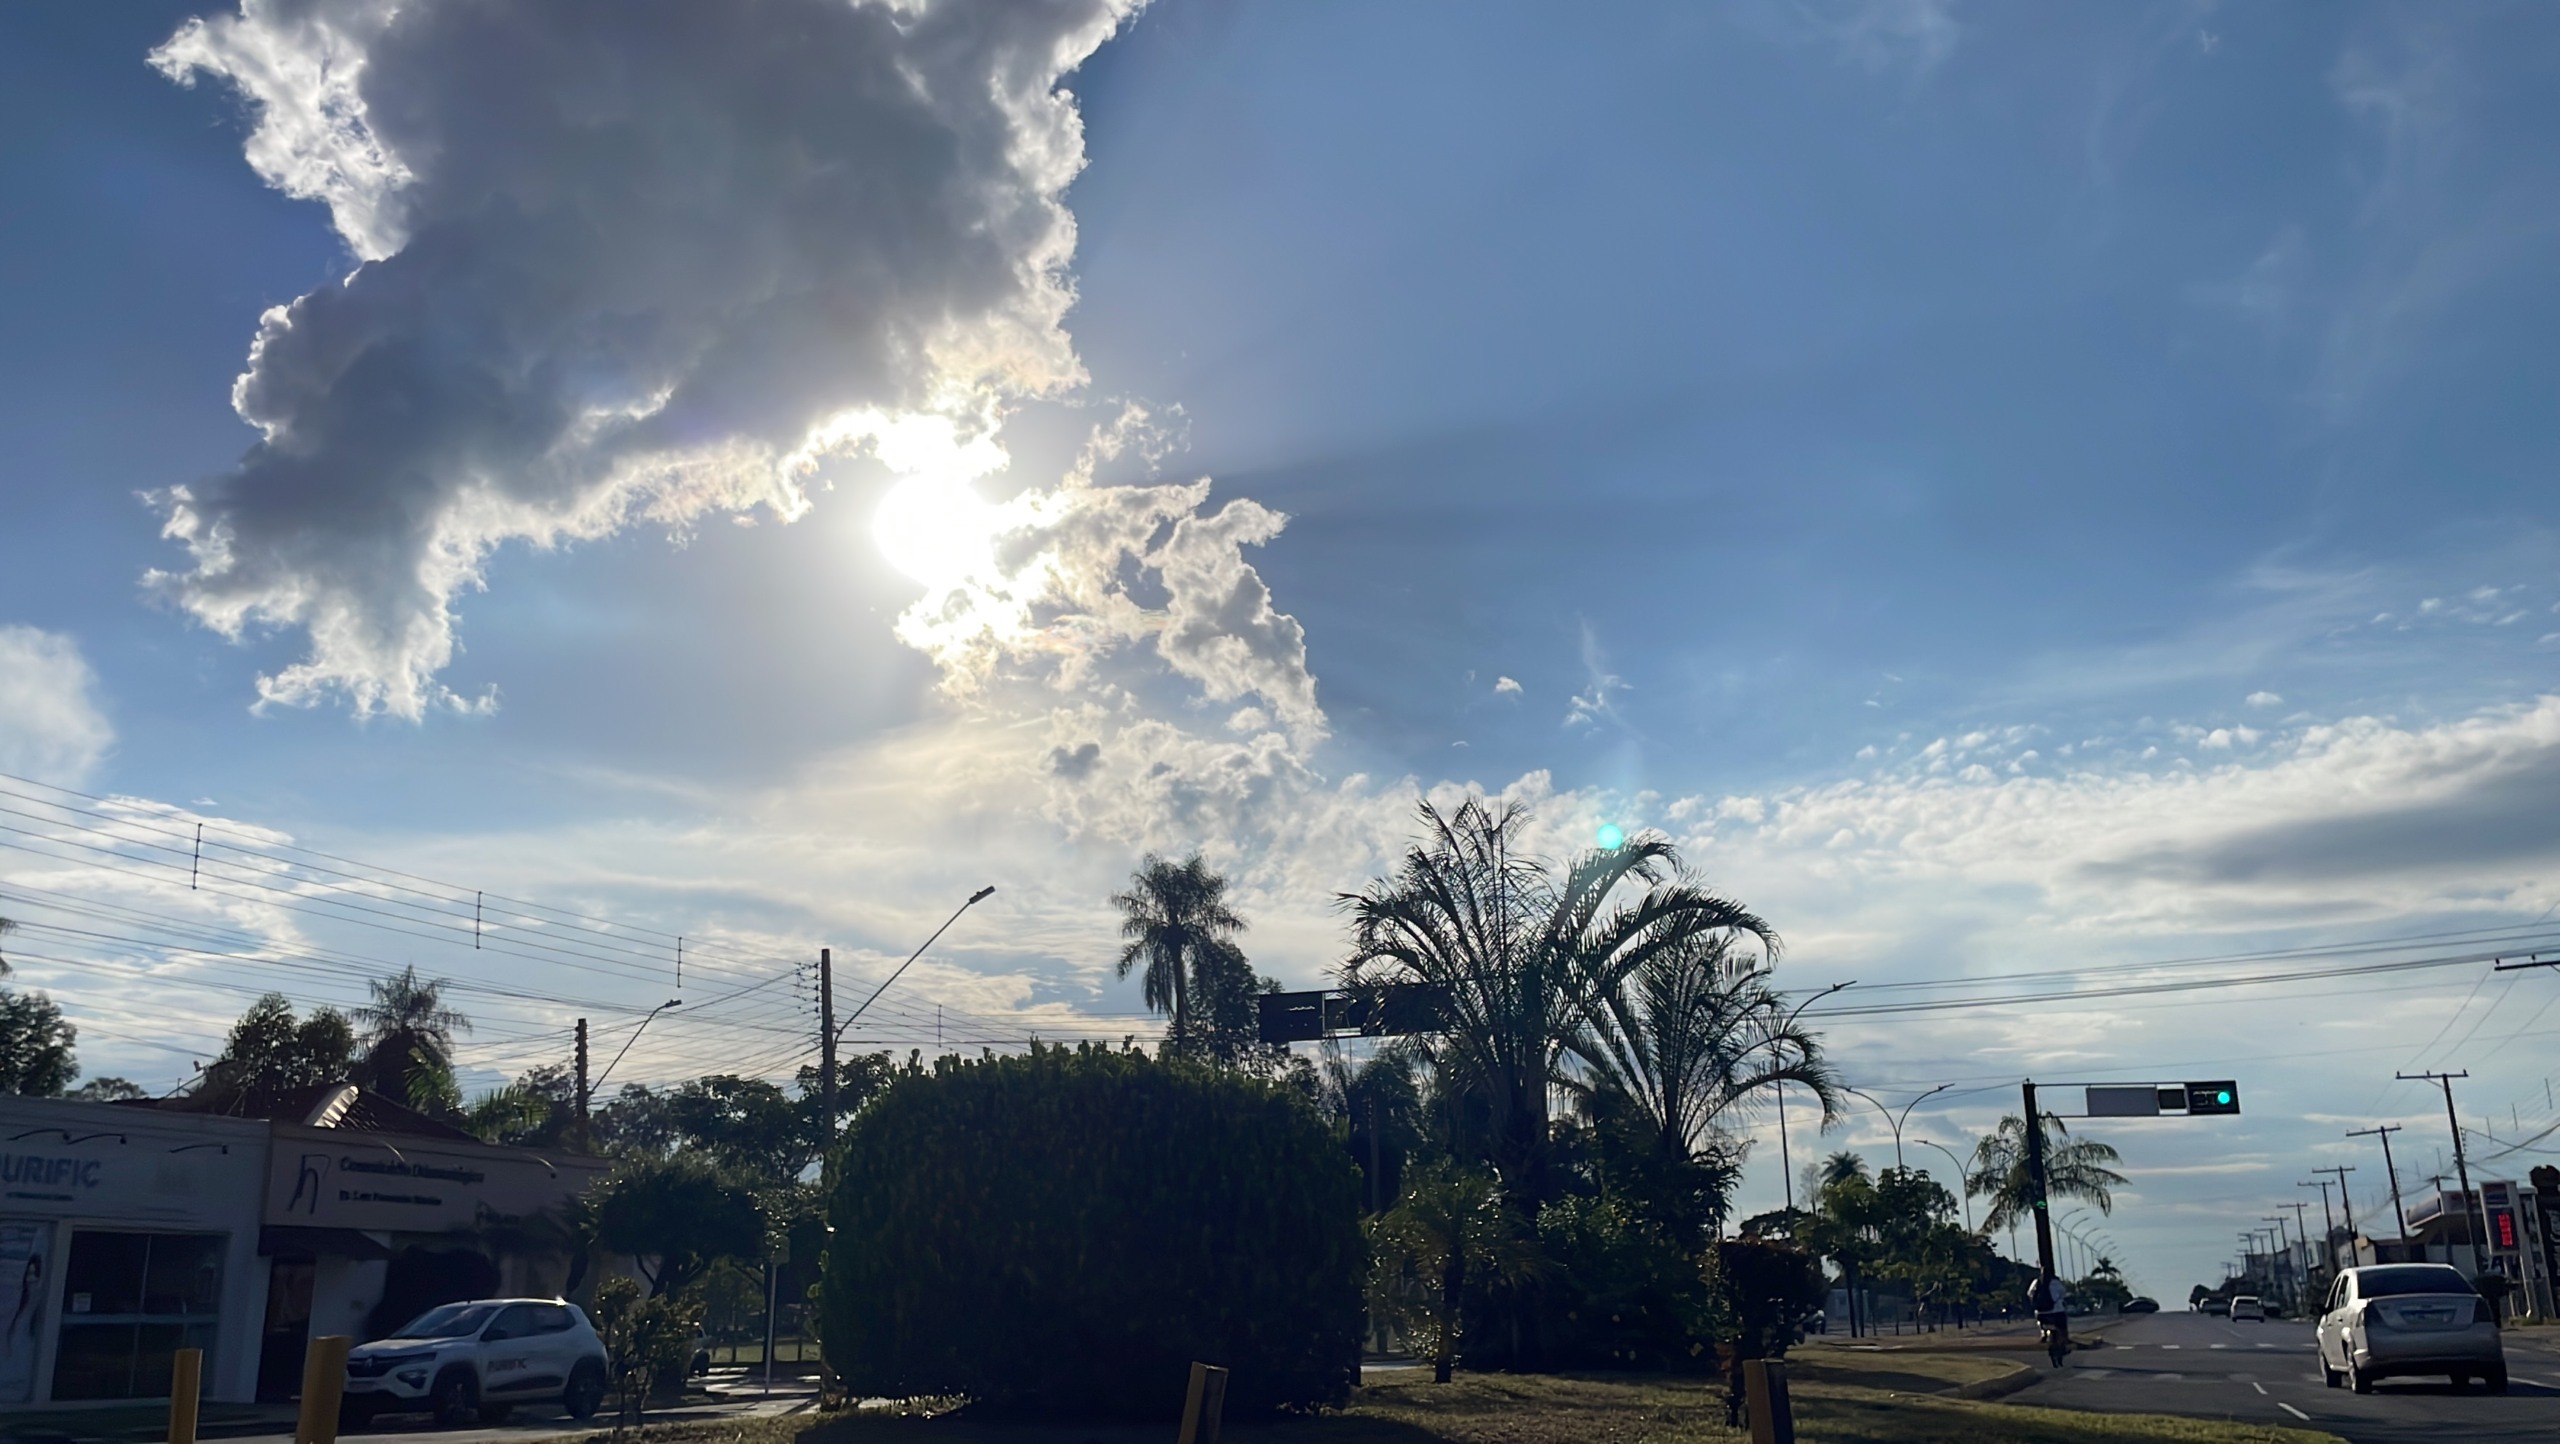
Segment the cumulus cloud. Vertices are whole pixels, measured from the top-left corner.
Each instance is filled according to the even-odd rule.
[[[114,733],[96,697],[97,681],[72,638],[26,626],[0,625],[0,717],[0,771],[47,782],[74,785],[84,782],[113,742]]]
[[[883,446],[916,415],[983,435],[1005,398],[1058,393],[1082,380],[1063,322],[1075,229],[1061,196],[1083,163],[1080,116],[1059,81],[1113,32],[1131,0],[852,2],[841,0],[572,0],[529,7],[492,0],[245,0],[238,15],[188,22],[152,58],[174,80],[223,80],[249,104],[249,163],[278,190],[325,204],[357,262],[350,274],[264,316],[232,401],[261,437],[229,473],[158,493],[169,536],[189,549],[190,569],[152,575],[150,585],[213,629],[301,628],[309,655],[259,684],[264,701],[300,705],[338,696],[356,710],[413,717],[454,696],[436,679],[456,653],[454,601],[507,541],[546,547],[648,521],[678,532],[709,514],[800,516],[807,471],[829,454]],[[1287,656],[1292,639],[1243,591],[1206,602],[1239,625],[1233,646],[1184,618],[1166,649],[1218,688]],[[1244,512],[1204,521],[1167,562],[1266,537],[1273,522]]]
[[[1508,676],[1498,676],[1493,686],[1493,691],[1498,695],[1519,696],[1523,691],[1522,684]]]

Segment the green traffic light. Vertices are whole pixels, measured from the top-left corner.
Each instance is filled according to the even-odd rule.
[[[2233,1101],[2233,1095],[2228,1090],[2217,1091],[2216,1102],[2222,1105],[2228,1105]]]

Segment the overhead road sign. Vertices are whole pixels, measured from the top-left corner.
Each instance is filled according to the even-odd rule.
[[[1266,994],[1259,999],[1259,1039],[1268,1044],[1363,1036],[1396,1036],[1440,1031],[1444,1027],[1450,1001],[1447,987],[1436,984],[1398,984],[1369,989],[1315,991]]]

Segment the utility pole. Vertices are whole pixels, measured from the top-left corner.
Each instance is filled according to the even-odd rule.
[[[2373,1129],[2349,1131],[2345,1137],[2376,1136],[2380,1138],[2385,1157],[2389,1192],[2399,1229],[2398,1237],[2405,1241],[2408,1236],[2408,1228],[2388,1139],[2390,1132],[2406,1131],[2403,1125],[2378,1125]]]
[[[2340,1201],[2343,1209],[2345,1225],[2350,1236],[2351,1242],[2356,1230],[2352,1209],[2352,1199],[2344,1174],[2357,1170],[2352,1166],[2335,1166],[2328,1168],[2311,1170],[2316,1173],[2336,1174]]]
[[[2467,1171],[2467,1162],[2462,1140],[2462,1133],[2454,1107],[2450,1084],[2455,1079],[2469,1077],[2466,1070],[2456,1073],[2438,1072],[2402,1073],[2394,1075],[2404,1081],[2438,1081],[2446,1103],[2449,1128],[2452,1134],[2458,1182],[2462,1192],[2465,1228],[2473,1253],[2475,1278],[2488,1273],[2483,1245],[2485,1226],[2477,1212]]]
[[[588,1020],[582,1017],[575,1022],[575,1088],[576,1092],[575,1143],[580,1152],[592,1152],[590,1132],[591,1098],[589,1086],[589,1053]]]
[[[835,1137],[837,1086],[836,1041],[833,1012],[831,948],[822,947],[819,961],[821,1085],[821,1123],[820,1132],[822,1183],[832,1190],[832,1154]]]
[[[2283,1216],[2279,1215],[2262,1216],[2263,1221],[2273,1224],[2277,1254],[2289,1262],[2292,1251],[2288,1243]],[[2294,1281],[2292,1268],[2279,1265],[2273,1270],[2280,1299],[2286,1293],[2291,1292]]]
[[[2296,1187],[2315,1186],[2320,1188],[2323,1202],[2324,1218],[2323,1248],[2321,1254],[2325,1268],[2334,1275],[2337,1269],[2335,1246],[2336,1223],[2329,1204],[2329,1180],[2323,1179],[2313,1182],[2298,1182]]]
[[[2300,1302],[2307,1311],[2309,1307],[2311,1294],[2310,1259],[2305,1214],[2307,1203],[2297,1198],[2289,1205],[2295,1212],[2295,1235],[2301,1246],[2296,1265],[2302,1287]],[[2280,1209],[2288,1205],[2279,1204]]]

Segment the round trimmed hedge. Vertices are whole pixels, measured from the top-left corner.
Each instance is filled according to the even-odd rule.
[[[1228,1366],[1230,1412],[1342,1403],[1357,1377],[1367,1249],[1357,1224],[1359,1176],[1328,1127],[1299,1097],[1238,1074],[1089,1045],[972,1061],[950,1058],[900,1078],[858,1118],[841,1147],[820,1305],[826,1360],[856,1396],[960,1395],[1010,1408],[1053,1414],[1179,1415],[1192,1361]]]

